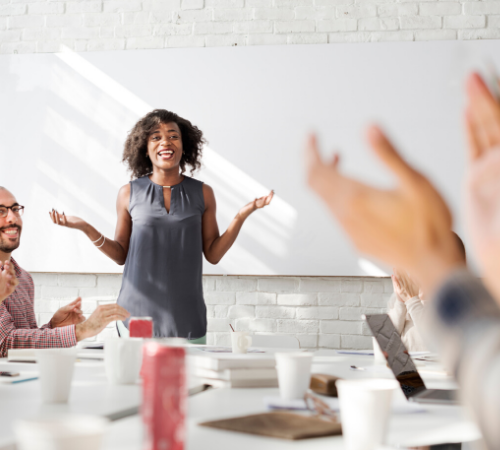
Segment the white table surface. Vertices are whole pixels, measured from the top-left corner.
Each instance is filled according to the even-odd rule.
[[[16,384],[0,384],[0,450],[5,450],[13,448],[14,434],[11,426],[15,420],[42,415],[72,413],[93,414],[107,417],[114,420],[134,414],[138,412],[141,400],[141,385],[111,385],[107,383],[102,360],[75,363],[75,369],[69,401],[67,404],[58,404],[46,405],[42,404],[39,380],[29,381]],[[0,371],[37,371],[37,364],[31,363],[8,363],[6,358],[0,358]]]
[[[199,426],[199,422],[268,411],[263,402],[263,397],[280,395],[278,389],[213,389],[189,398],[188,403],[187,438],[187,450],[218,450],[223,449],[254,450],[259,448],[270,448],[274,450],[307,449],[343,449],[343,441],[341,437],[331,437],[294,441],[290,441],[212,429]],[[425,412],[409,414],[393,414],[390,420],[387,444],[400,447],[452,442],[464,442],[478,439],[480,434],[477,428],[467,416],[462,407],[450,406],[424,405]],[[369,369],[373,364],[373,357],[353,355],[338,355],[333,351],[320,351],[315,353],[314,373],[328,373],[345,378],[384,378],[393,376],[383,367]],[[113,423],[105,438],[103,450],[140,450],[142,446],[142,428],[140,416],[132,416]],[[427,388],[451,388],[456,387],[454,382],[442,376],[423,374]],[[406,401],[401,391],[397,391],[395,402]],[[351,365],[367,368],[360,371],[350,370]],[[437,365],[427,364],[421,369],[433,369]]]

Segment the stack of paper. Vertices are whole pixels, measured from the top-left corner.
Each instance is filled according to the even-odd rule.
[[[274,354],[250,354],[214,353],[198,352],[188,354],[188,369],[191,375],[200,379],[203,383],[217,387],[237,388],[260,387],[277,387],[278,385]]]

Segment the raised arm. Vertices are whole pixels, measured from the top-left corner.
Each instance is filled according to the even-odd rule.
[[[274,194],[272,190],[269,195],[254,200],[243,207],[236,215],[225,232],[220,235],[216,217],[216,200],[212,188],[204,183],[203,188],[203,192],[205,203],[205,211],[203,215],[202,233],[203,235],[203,250],[206,260],[212,264],[217,264],[231,247],[235,241],[239,233],[244,222],[254,211],[270,204]]]
[[[127,257],[132,227],[132,223],[129,211],[128,212],[130,193],[130,183],[120,189],[118,196],[116,205],[117,211],[117,222],[114,240],[107,238],[89,223],[78,217],[74,216],[67,216],[63,213],[53,210],[49,213],[54,224],[80,230],[86,234],[95,246],[107,256],[120,265],[124,264]]]

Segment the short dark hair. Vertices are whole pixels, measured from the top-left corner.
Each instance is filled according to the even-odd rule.
[[[452,235],[453,235],[456,242],[458,248],[464,261],[465,263],[467,259],[465,246],[462,240],[458,235],[458,234],[452,231]]]
[[[147,142],[150,135],[160,124],[165,124],[173,122],[177,124],[180,130],[183,148],[184,152],[180,161],[181,173],[184,173],[186,166],[191,166],[191,174],[201,167],[201,159],[203,146],[206,142],[200,129],[187,120],[170,111],[163,109],[155,109],[139,120],[130,132],[125,143],[122,161],[126,163],[133,177],[138,178],[152,173],[152,164],[150,159],[146,156],[147,150]]]

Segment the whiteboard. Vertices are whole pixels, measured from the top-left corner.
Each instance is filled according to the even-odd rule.
[[[274,188],[277,194],[271,206],[250,216],[234,246],[217,266],[205,262],[205,274],[282,275],[378,275],[382,267],[357,254],[342,231],[305,183],[303,144],[308,130],[317,130],[326,156],[334,149],[341,150],[343,170],[366,182],[390,187],[394,180],[369,151],[362,136],[365,125],[375,119],[385,126],[407,159],[432,179],[454,210],[457,232],[464,234],[461,205],[461,183],[464,173],[465,141],[461,132],[464,76],[472,68],[500,57],[500,45],[497,41],[271,46],[76,53],[69,50],[56,54],[0,55],[0,184],[8,188],[26,208],[21,246],[13,255],[28,271],[96,273],[119,273],[123,269],[95,249],[83,233],[53,226],[47,213],[52,207],[84,218],[107,236],[113,237],[116,218],[115,205],[118,189],[130,180],[120,158],[127,133],[141,116],[157,107],[171,110],[199,125],[208,140],[201,171],[194,176],[213,186],[217,198],[219,227],[223,232],[242,205]]]

